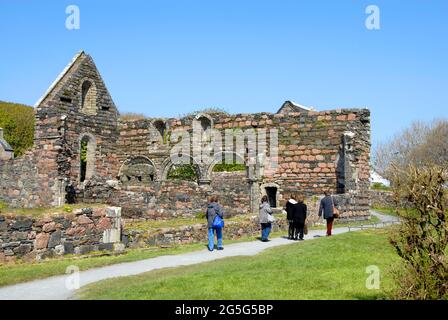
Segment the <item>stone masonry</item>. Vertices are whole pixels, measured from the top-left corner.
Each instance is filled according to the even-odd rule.
[[[365,218],[369,215],[370,110],[366,109],[340,109],[324,111],[315,111],[288,101],[276,113],[236,114],[199,114],[178,119],[174,118],[121,121],[116,107],[91,57],[83,52],[79,52],[35,106],[36,128],[33,148],[18,159],[0,159],[0,200],[14,207],[58,206],[64,204],[66,186],[70,184],[76,187],[78,201],[89,203],[104,203],[122,207],[124,217],[167,219],[183,216],[191,216],[204,211],[207,196],[213,193],[219,195],[226,211],[230,215],[256,212],[261,195],[267,194],[274,207],[281,208],[291,192],[303,193],[311,202],[316,202],[326,188],[330,189],[336,196],[338,205],[345,216]],[[179,130],[191,132],[195,126],[214,129],[224,134],[224,130],[265,130],[268,144],[275,137],[270,129],[276,129],[278,138],[278,168],[274,171],[258,162],[254,165],[249,164],[247,154],[240,154],[234,150],[222,149],[221,154],[230,154],[246,164],[246,171],[221,173],[212,171],[218,162],[213,156],[208,162],[198,164],[193,161],[197,175],[196,181],[184,181],[168,180],[168,174],[175,165],[170,158],[170,151],[176,144],[173,134]],[[85,167],[81,164],[81,150],[84,146],[87,151]]]
[[[121,224],[120,208],[88,208],[75,210],[71,213],[44,216],[36,218],[29,216],[0,214],[0,262],[21,258],[26,261],[32,261],[69,254],[85,254],[93,251],[114,250],[115,243],[120,242]],[[110,236],[117,233],[118,236]]]

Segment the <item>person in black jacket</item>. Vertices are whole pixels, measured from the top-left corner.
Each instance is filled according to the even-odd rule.
[[[287,215],[287,221],[289,222],[288,237],[289,241],[294,239],[295,230],[295,226],[293,218],[296,204],[297,204],[296,198],[294,194],[291,194],[290,199],[286,202],[285,207],[285,208]]]
[[[300,195],[299,195],[295,197],[298,201],[298,202],[294,207],[293,220],[295,233],[294,234],[294,240],[304,240],[304,232],[305,222],[307,214],[307,207],[305,203],[304,205],[304,197]]]

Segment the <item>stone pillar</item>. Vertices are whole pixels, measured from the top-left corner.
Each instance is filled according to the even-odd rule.
[[[110,207],[106,208],[106,217],[112,218],[111,219],[111,223],[112,227],[110,229],[106,229],[103,233],[103,243],[117,243],[121,241],[121,207]]]
[[[344,164],[344,174],[345,190],[345,194],[351,191],[355,191],[357,188],[357,173],[355,169],[354,171],[353,164],[354,159],[353,150],[353,139],[355,135],[353,132],[345,131],[343,137],[343,142]]]
[[[250,195],[250,209],[251,213],[255,213],[258,212],[259,203],[260,199],[259,200],[260,191],[260,187],[258,179],[248,179]]]

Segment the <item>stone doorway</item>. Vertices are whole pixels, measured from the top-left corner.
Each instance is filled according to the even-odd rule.
[[[277,187],[265,187],[266,194],[268,198],[269,203],[272,209],[277,207],[277,191],[278,191]]]

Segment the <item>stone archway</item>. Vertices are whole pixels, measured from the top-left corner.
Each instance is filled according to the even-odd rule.
[[[197,182],[200,183],[203,181],[203,174],[204,170],[201,167],[194,159],[194,158],[188,155],[180,155],[182,156],[178,157],[176,163],[172,161],[171,157],[166,158],[162,163],[159,177],[160,175],[160,180],[162,181],[166,181],[168,177],[168,174],[171,168],[175,165],[182,165],[191,164],[194,166],[198,180]]]
[[[267,196],[271,207],[276,208],[281,207],[280,202],[280,187],[278,184],[270,182],[271,183],[267,183],[261,184],[260,189],[260,198],[265,195]]]
[[[245,160],[244,156],[241,155],[235,152],[229,151],[221,151],[223,152],[216,153],[210,163],[206,165],[206,167],[204,175],[204,179],[210,181],[211,181],[212,177],[213,170],[216,165],[220,163],[224,160],[231,156],[239,163],[245,164],[246,166],[246,175],[248,178],[248,169]]]
[[[132,185],[139,185],[151,183],[153,181],[157,181],[158,179],[156,167],[153,161],[148,158],[144,156],[136,156],[128,158],[124,161],[120,169],[118,174],[118,178],[123,184]]]

